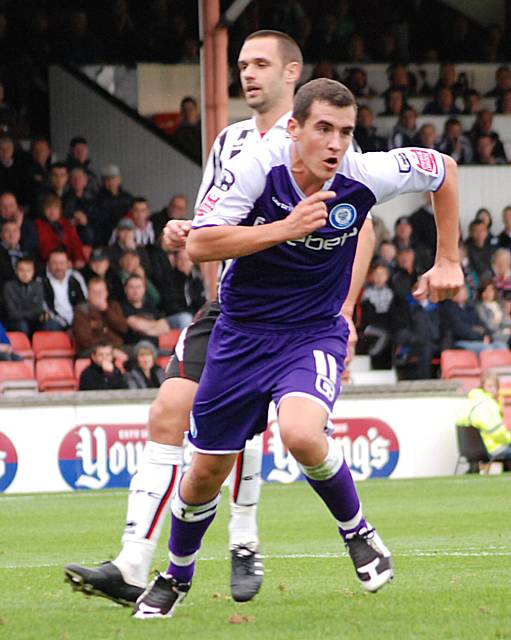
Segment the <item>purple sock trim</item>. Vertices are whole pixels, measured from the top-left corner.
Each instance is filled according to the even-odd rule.
[[[358,495],[350,470],[345,461],[344,461],[338,472],[332,477],[327,480],[321,481],[315,480],[305,476],[311,486],[322,499],[334,517],[337,521],[346,522],[353,518],[360,508],[360,501]]]
[[[201,545],[202,540],[208,528],[214,519],[215,514],[197,522],[189,522],[178,519],[172,513],[171,526],[171,533],[169,541],[169,549],[175,556],[182,557],[190,556],[199,550]],[[184,582],[190,582],[194,572],[195,563],[185,566],[178,566],[171,562],[166,572],[171,574],[178,580]]]

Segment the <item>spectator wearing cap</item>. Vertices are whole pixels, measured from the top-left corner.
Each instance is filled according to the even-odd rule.
[[[15,151],[15,147],[13,139],[7,133],[0,135],[0,192],[5,191],[10,191],[14,193],[18,201],[23,205],[28,204],[29,198],[29,186],[26,169],[26,164],[19,153]]]
[[[142,340],[135,345],[133,358],[134,364],[126,374],[129,389],[136,389],[159,388],[164,380],[165,372],[156,362],[157,355],[157,351],[154,345],[150,341]]]
[[[80,167],[87,173],[89,190],[93,193],[97,192],[99,187],[99,183],[97,175],[91,167],[90,152],[88,141],[82,136],[76,136],[71,139],[68,154],[66,161],[69,171],[76,167]]]
[[[133,200],[133,196],[122,188],[122,179],[119,167],[115,165],[106,165],[101,172],[101,179],[102,185],[99,190],[96,197],[96,214],[94,222],[94,229],[96,246],[107,246],[113,231],[120,219],[127,215],[131,207]]]
[[[79,382],[79,391],[98,390],[105,390],[124,389],[128,388],[127,380],[125,376],[115,364],[114,359],[114,348],[112,344],[105,340],[98,343],[92,350],[90,354],[91,364],[82,371]]]
[[[19,244],[22,250],[31,253],[36,253],[38,250],[38,236],[36,228],[33,221],[27,218],[23,210],[19,205],[14,193],[10,192],[5,192],[0,195],[0,227],[7,222],[13,222],[18,226],[20,233]]]
[[[73,224],[62,216],[62,202],[57,196],[49,195],[44,201],[42,208],[42,214],[41,218],[35,221],[39,240],[39,254],[42,261],[46,262],[52,250],[59,248],[64,248],[67,252],[69,257],[75,268],[79,269],[85,266],[86,260],[81,240]]]
[[[182,98],[180,106],[181,121],[174,134],[173,139],[177,147],[182,150],[195,161],[199,163],[202,161],[201,136],[201,125],[199,107],[196,99],[190,96]]]
[[[168,221],[173,219],[182,220],[190,219],[188,200],[186,196],[182,194],[176,194],[171,197],[167,206],[160,211],[153,214],[151,218],[156,237],[160,235]]]
[[[148,254],[144,246],[137,246],[135,236],[135,223],[129,218],[122,218],[116,226],[115,233],[112,238],[113,242],[109,245],[108,252],[112,266],[118,271],[120,259],[123,253],[128,250],[135,250],[140,257],[140,261],[149,274],[151,266]]]
[[[109,300],[107,284],[102,278],[93,277],[88,282],[88,300],[77,306],[75,310],[72,331],[79,357],[88,357],[95,347],[106,340],[120,351],[124,342],[124,337],[128,330],[128,326],[120,304],[116,301]]]
[[[62,199],[64,217],[72,222],[76,229],[81,240],[84,245],[94,245],[94,233],[91,219],[93,219],[95,203],[92,195],[88,188],[88,175],[84,169],[80,167],[76,167],[71,170],[69,178],[70,188]]]
[[[95,248],[92,252],[88,262],[81,272],[87,284],[92,277],[101,277],[106,281],[109,295],[109,299],[121,302],[124,298],[124,293],[123,286],[118,274],[111,266],[107,250],[103,248]]]

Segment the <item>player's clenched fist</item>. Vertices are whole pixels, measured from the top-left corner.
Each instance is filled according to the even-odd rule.
[[[303,237],[324,226],[328,216],[328,211],[325,202],[335,197],[336,193],[333,191],[319,191],[301,201],[291,212],[285,219],[289,233],[288,240],[295,240]]]
[[[169,250],[175,250],[185,247],[186,239],[192,227],[192,222],[189,220],[170,220],[165,226],[163,234],[163,243],[165,248]]]

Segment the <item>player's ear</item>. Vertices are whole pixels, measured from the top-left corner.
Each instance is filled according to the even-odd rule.
[[[286,65],[285,70],[285,82],[295,84],[299,81],[302,71],[302,65],[297,62],[291,62]]]
[[[293,142],[295,142],[298,138],[298,134],[300,127],[300,125],[298,121],[294,117],[290,117],[289,121],[288,122],[288,133]]]

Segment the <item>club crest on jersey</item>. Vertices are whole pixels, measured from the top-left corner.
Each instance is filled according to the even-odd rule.
[[[355,222],[357,214],[356,208],[352,205],[348,203],[340,203],[332,208],[329,215],[329,219],[330,223],[334,228],[342,230],[350,227]]]

